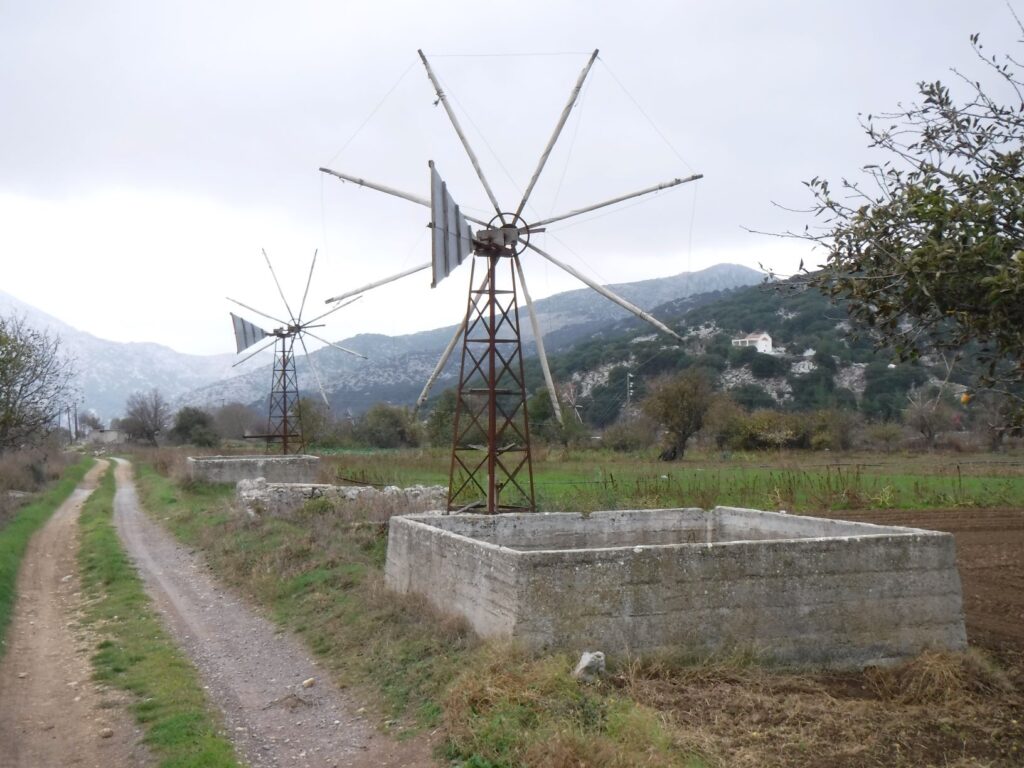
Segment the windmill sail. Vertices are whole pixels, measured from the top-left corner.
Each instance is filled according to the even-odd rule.
[[[264,338],[269,336],[270,334],[252,323],[230,312],[232,320],[236,341],[237,353],[241,352]]]
[[[472,251],[472,234],[466,217],[461,214],[459,207],[448,193],[446,184],[440,177],[431,160],[431,208],[433,287],[450,274],[455,268],[459,266]]]

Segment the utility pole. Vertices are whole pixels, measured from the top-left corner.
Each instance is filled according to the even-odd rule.
[[[633,380],[634,376],[631,372],[627,372],[626,377],[626,402],[627,406],[631,404],[633,392]]]

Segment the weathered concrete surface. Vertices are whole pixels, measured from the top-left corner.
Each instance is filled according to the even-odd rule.
[[[894,661],[930,648],[959,650],[966,646],[960,584],[952,535],[927,531],[721,507],[708,511],[698,509],[598,512],[585,517],[578,514],[411,516],[391,520],[386,571],[387,586],[399,592],[421,594],[441,610],[465,617],[480,635],[514,637],[534,648],[602,649],[607,652],[644,653],[667,648],[699,655],[740,648],[777,662],[847,667]]]
[[[405,488],[390,485],[380,489],[369,486],[344,486],[308,483],[271,483],[261,477],[254,480],[240,480],[236,486],[236,497],[240,504],[253,515],[288,516],[296,513],[312,501],[322,500],[335,512],[342,514],[349,512],[367,521],[385,521],[397,513],[421,512],[442,507],[447,502],[447,488],[439,486],[413,486]]]
[[[267,455],[251,455],[247,456],[216,456],[187,458],[190,478],[200,482],[234,484],[243,479],[255,479],[261,477],[270,482],[293,483],[313,483],[318,479],[319,457],[308,455],[273,456]]]

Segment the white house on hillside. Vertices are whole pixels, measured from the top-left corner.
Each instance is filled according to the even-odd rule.
[[[757,351],[764,354],[768,354],[772,352],[773,345],[771,336],[765,332],[750,333],[744,337],[731,339],[731,344],[735,347],[756,347]]]

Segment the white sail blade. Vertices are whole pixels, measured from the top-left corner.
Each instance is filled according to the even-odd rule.
[[[533,223],[529,226],[533,229],[561,221],[608,206],[697,180],[703,178],[703,174],[695,174],[685,178],[678,178],[665,182],[631,193],[614,198]]]
[[[244,358],[235,363],[230,367],[236,367],[247,361],[253,357],[276,343],[278,337],[274,337],[271,341],[251,353]]]
[[[568,101],[561,114],[555,129],[545,149],[542,154],[537,167],[524,193],[516,212],[517,217],[521,216],[536,183],[561,133],[573,107],[577,100],[585,80],[589,73],[598,55],[599,51],[596,48],[579,76],[574,88],[571,93]]]
[[[681,341],[685,341],[679,334],[672,330],[648,313],[615,293],[584,275],[569,265],[557,259],[530,242],[527,246],[549,261],[580,280],[599,293],[638,317],[644,320],[659,330]]]
[[[232,322],[236,343],[236,353],[240,354],[243,351],[270,335],[268,332],[245,319],[229,311]]]
[[[527,288],[523,271],[518,257],[512,257],[528,311],[534,336],[538,356],[554,413],[559,425],[563,425],[562,415],[557,393],[550,370],[539,323],[531,297]]]

